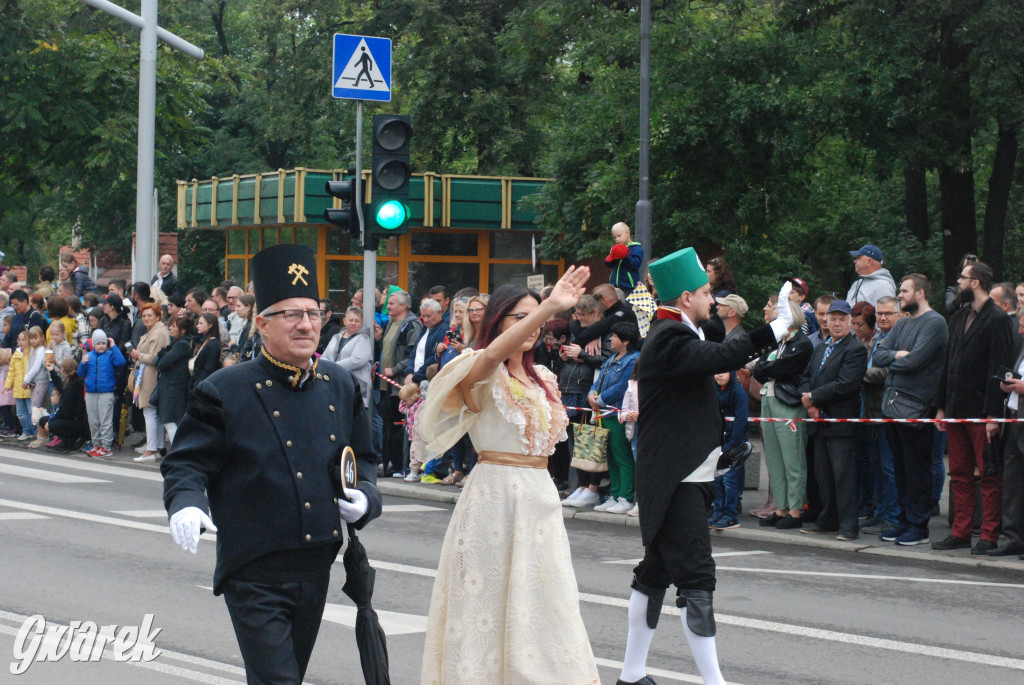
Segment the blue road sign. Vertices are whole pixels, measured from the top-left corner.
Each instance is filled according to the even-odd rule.
[[[332,94],[336,98],[381,101],[386,102],[391,101],[391,39],[342,34],[335,34],[333,46],[333,81]]]

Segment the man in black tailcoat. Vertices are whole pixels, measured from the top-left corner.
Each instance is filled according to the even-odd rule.
[[[655,681],[646,673],[645,662],[668,585],[677,586],[677,606],[681,609],[683,629],[704,683],[724,683],[717,661],[712,596],[716,585],[707,520],[713,497],[713,484],[723,438],[724,421],[720,412],[713,375],[738,369],[762,350],[775,346],[787,333],[792,321],[788,308],[780,308],[776,321],[722,343],[705,341],[700,325],[709,318],[714,302],[705,269],[692,248],[686,248],[650,264],[649,269],[662,302],[638,360],[639,408],[636,489],[645,554],[634,574],[628,612],[629,626],[624,664],[617,685],[651,685]],[[779,296],[781,302],[787,302],[791,285],[788,281]]]
[[[164,500],[174,541],[195,554],[201,529],[217,532],[217,555],[213,591],[224,595],[250,683],[300,683],[304,677],[323,613],[332,565],[342,545],[345,522],[360,528],[382,512],[369,424],[361,397],[350,373],[315,356],[322,317],[318,299],[315,253],[306,246],[283,244],[262,250],[251,260],[258,313],[254,322],[264,341],[254,360],[217,371],[197,386],[161,470],[164,477]],[[332,469],[347,444],[356,455],[358,487],[349,489],[349,501],[341,497]]]

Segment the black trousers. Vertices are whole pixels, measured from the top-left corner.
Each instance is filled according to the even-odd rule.
[[[707,519],[714,497],[714,483],[679,483],[676,487],[661,527],[651,544],[645,548],[644,559],[633,569],[636,582],[645,587],[657,590],[665,589],[671,584],[676,586],[677,591],[694,590],[714,591],[716,585],[715,564],[713,560]]]
[[[1024,424],[1012,423],[1005,425],[1005,438],[1003,456],[1003,481],[1002,494],[1003,534],[1006,538],[1008,547],[1019,549],[1024,548]]]
[[[87,439],[90,437],[90,430],[87,421],[78,421],[67,419],[54,418],[47,422],[47,430],[51,437],[59,437],[66,440]]]
[[[383,441],[382,450],[382,465],[386,476],[401,470],[403,466],[403,450],[404,426],[395,424],[404,420],[404,416],[399,410],[399,396],[388,393],[382,396],[379,409],[383,423],[382,430]]]
[[[899,504],[901,510],[899,523],[910,525],[927,534],[932,508],[931,479],[931,456],[935,429],[933,424],[892,424],[886,427],[887,436],[893,456],[894,476]]]
[[[248,685],[298,685],[303,680],[318,632],[326,601],[329,577],[314,581],[282,583],[264,583],[229,579],[224,583],[223,593],[245,665]]]
[[[858,532],[857,478],[856,465],[856,436],[825,436],[818,434],[815,438],[815,472],[822,504],[822,509],[817,521],[818,525],[828,530],[837,529],[844,532]]]

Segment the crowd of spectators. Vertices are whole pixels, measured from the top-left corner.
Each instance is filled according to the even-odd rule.
[[[770,486],[767,502],[746,510],[759,525],[851,540],[868,533],[903,546],[929,543],[937,549],[970,548],[973,554],[1024,555],[1024,426],[959,420],[1017,419],[1024,385],[1024,284],[992,283],[992,270],[973,255],[964,256],[957,284],[945,289],[944,316],[930,307],[933,285],[918,272],[893,279],[877,246],[866,245],[850,253],[858,277],[845,295],[824,292],[813,299],[806,280],[792,275],[790,300],[781,304],[773,294],[760,311],[771,322],[779,306],[789,307],[794,323],[785,339],[743,367],[715,377],[724,416],[723,451],[746,443],[749,416],[758,421]],[[58,270],[44,265],[33,288],[0,273],[0,437],[58,450],[83,450],[96,459],[110,455],[132,431],[139,434],[137,463],[156,461],[167,450],[195,385],[220,367],[253,359],[261,350],[252,288],[225,280],[210,292],[181,285],[169,254],[159,259],[159,272],[149,283],[112,280],[103,296],[71,253],[61,255]],[[394,286],[372,294],[356,291],[347,304],[323,299],[318,354],[352,372],[365,404],[374,408],[374,438],[382,474],[416,482],[461,485],[472,472],[477,455],[467,435],[446,454],[430,454],[415,435],[415,414],[435,373],[476,342],[489,298],[469,287],[454,293],[437,284],[418,298]],[[573,468],[573,431],[549,460],[549,470],[567,505],[637,516],[633,484],[638,400],[633,369],[657,305],[657,292],[629,266],[542,327],[533,358],[554,372],[571,423],[601,425],[608,432],[606,473]],[[717,306],[702,331],[712,341],[743,335],[752,311],[724,257],[706,263]],[[719,479],[708,526],[722,530],[742,526],[743,472],[739,470]],[[943,490],[948,451],[952,532],[932,542],[929,529]],[[627,234],[614,236],[624,265],[637,249]],[[875,419],[874,423],[822,421],[830,419]],[[975,487],[981,492],[976,517]]]

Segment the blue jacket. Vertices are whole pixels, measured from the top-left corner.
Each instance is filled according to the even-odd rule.
[[[91,351],[87,353],[89,357],[88,362],[81,362],[78,369],[78,375],[84,380],[86,393],[95,393],[114,392],[116,384],[115,367],[120,367],[126,365],[126,360],[116,345],[108,346],[108,350],[101,354]]]
[[[630,290],[634,289],[639,281],[639,270],[643,260],[643,248],[639,242],[631,242],[627,244],[629,251],[628,256],[622,259],[612,259],[609,255],[606,259],[606,265],[610,267],[612,271],[609,283],[614,286]]]
[[[404,374],[413,374],[413,379],[417,384],[426,379],[426,370],[430,365],[438,363],[436,349],[438,344],[444,342],[445,335],[448,330],[448,325],[443,321],[432,328],[424,327],[417,341],[409,349],[409,355]],[[417,347],[425,335],[427,339],[423,364],[419,367],[414,368],[415,364]]]
[[[749,409],[748,396],[738,381],[735,372],[731,372],[728,384],[723,388],[716,383],[719,405],[723,416],[732,416],[736,420],[726,423],[728,437],[721,448],[726,451],[748,441],[748,427]]]
[[[639,352],[628,352],[617,360],[614,354],[603,362],[600,372],[591,389],[591,393],[596,393],[598,397],[597,402],[600,407],[610,406],[621,408],[622,400],[632,374],[634,365],[639,356]]]

